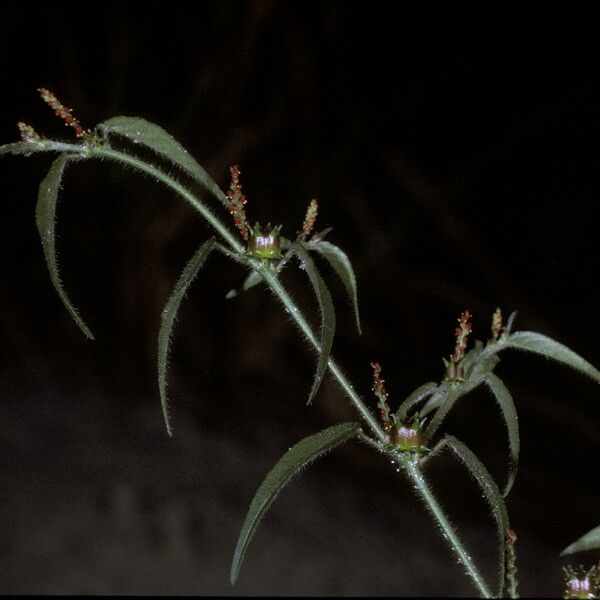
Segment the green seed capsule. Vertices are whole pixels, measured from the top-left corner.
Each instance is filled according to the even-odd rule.
[[[264,228],[257,222],[254,227],[249,227],[250,235],[248,245],[248,254],[256,258],[271,260],[278,259],[282,257],[280,250],[280,235],[281,225],[272,227],[270,223]]]

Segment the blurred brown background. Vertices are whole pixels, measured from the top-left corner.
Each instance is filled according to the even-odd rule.
[[[166,2],[40,5],[26,2],[0,4],[0,71],[2,78],[0,141],[17,140],[16,121],[24,120],[46,134],[70,135],[38,98],[35,89],[46,85],[88,126],[120,114],[144,117],[171,132],[225,188],[230,164],[240,163],[250,219],[282,223],[289,237],[299,228],[309,199],[320,199],[319,227],[333,226],[330,240],[347,250],[357,272],[364,333],[358,337],[340,284],[328,273],[339,310],[335,354],[357,387],[369,398],[372,359],[382,363],[393,406],[421,383],[442,377],[441,357],[452,352],[455,318],[467,307],[474,313],[475,338],[487,339],[493,309],[518,310],[517,328],[550,334],[599,366],[599,313],[594,291],[599,269],[597,227],[599,110],[597,13],[449,9],[400,7],[391,15],[389,3],[271,2]],[[193,210],[158,184],[109,164],[88,162],[68,171],[59,207],[58,244],[64,284],[97,338],[85,341],[52,290],[34,223],[37,188],[49,165],[49,156],[5,157],[0,161],[0,398],[0,593],[293,594],[326,595],[466,595],[474,592],[403,480],[380,457],[354,442],[314,465],[282,493],[251,546],[238,588],[228,587],[229,563],[247,506],[264,475],[288,447],[314,431],[355,416],[333,381],[327,379],[312,407],[305,405],[316,359],[269,293],[259,288],[228,302],[223,296],[243,278],[240,268],[215,255],[196,281],[181,309],[174,340],[169,384],[175,437],[169,441],[164,432],[157,390],[155,356],[160,313],[181,268],[210,232]],[[597,457],[600,389],[582,376],[533,356],[505,354],[497,371],[514,394],[521,423],[522,467],[507,506],[519,538],[521,591],[525,595],[559,595],[562,590],[559,551],[600,521]],[[427,470],[435,488],[486,573],[493,574],[494,530],[478,491],[447,456]],[[452,412],[446,428],[469,444],[499,478],[505,475],[507,448],[502,421],[493,401],[484,389],[465,398]],[[302,272],[289,269],[284,277],[303,306],[314,309]]]

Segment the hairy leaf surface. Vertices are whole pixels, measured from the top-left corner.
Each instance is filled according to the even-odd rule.
[[[247,548],[267,510],[283,487],[303,468],[320,456],[352,438],[356,436],[360,428],[359,424],[350,422],[336,425],[304,439],[288,450],[268,474],[257,491],[251,503],[242,528],[236,547],[231,567],[231,573],[230,577],[232,585],[236,583]]]
[[[415,405],[429,396],[437,389],[438,385],[434,382],[428,382],[419,387],[410,394],[403,402],[398,409],[396,413],[397,418],[401,421],[405,420],[409,410]]]
[[[591,550],[595,550],[600,549],[600,526],[597,526],[567,547],[559,554],[566,555]]]
[[[224,193],[210,176],[175,138],[160,127],[141,118],[136,117],[118,116],[101,123],[98,127],[109,134],[113,133],[127,138],[135,144],[143,144],[155,152],[178,166],[199,182],[227,207],[228,203],[227,198]]]
[[[61,181],[67,164],[72,157],[66,154],[61,154],[52,164],[47,176],[40,184],[36,209],[36,224],[41,240],[51,280],[64,305],[78,326],[89,339],[94,339],[92,333],[79,315],[77,310],[68,297],[61,282],[57,259],[55,241],[55,233],[56,211]]]
[[[186,292],[200,270],[214,246],[216,238],[212,237],[204,243],[200,247],[186,265],[177,282],[166,304],[161,316],[161,325],[158,338],[158,377],[161,402],[163,413],[168,434],[173,435],[169,417],[166,390],[166,377],[169,347],[175,320],[182,300]]]
[[[344,286],[353,307],[358,334],[362,333],[361,329],[358,303],[356,278],[350,261],[347,255],[338,247],[324,240],[320,240],[309,246],[312,250],[313,248],[325,258],[340,278]]]
[[[324,374],[327,369],[328,361],[330,356],[334,338],[336,323],[335,312],[330,292],[305,248],[300,243],[293,243],[291,249],[291,254],[296,254],[301,261],[311,283],[319,305],[321,317],[320,344],[320,351],[314,381],[309,395],[308,404],[312,401],[321,384]]]

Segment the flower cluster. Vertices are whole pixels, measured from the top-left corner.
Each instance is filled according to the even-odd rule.
[[[23,122],[18,122],[17,126],[20,132],[22,140],[26,142],[34,142],[42,140],[40,136],[33,127]]]
[[[374,382],[372,388],[372,390],[378,399],[378,403],[377,405],[380,410],[380,414],[384,429],[387,433],[392,429],[393,425],[390,415],[390,408],[387,402],[388,394],[384,386],[384,380],[380,378],[381,366],[377,363],[371,363],[371,367],[373,368],[373,378]]]
[[[315,224],[318,214],[318,203],[316,199],[312,199],[308,206],[307,210],[303,224],[302,231],[298,233],[298,240],[304,240],[313,232]]]
[[[491,328],[492,334],[492,340],[493,342],[497,341],[499,337],[503,327],[501,308],[497,308],[493,315],[492,320],[492,324]]]
[[[576,569],[570,566],[564,568],[566,582],[566,586],[564,594],[564,599],[595,599],[600,591],[600,563],[587,571],[581,566]]]
[[[456,342],[455,348],[453,353],[450,357],[450,361],[444,361],[446,365],[446,377],[451,381],[459,381],[463,379],[463,371],[461,362],[464,357],[468,341],[468,337],[472,330],[472,325],[470,321],[471,317],[471,313],[467,310],[462,313],[458,319],[459,326],[455,328]]]
[[[86,135],[86,132],[80,123],[72,114],[72,109],[69,108],[63,105],[54,94],[45,88],[38,88],[41,98],[55,111],[55,115],[64,120],[66,125],[74,128],[76,136],[80,138]]]
[[[242,187],[239,181],[240,171],[238,165],[234,165],[230,167],[231,181],[227,196],[229,203],[227,207],[233,218],[235,226],[239,229],[241,235],[244,240],[248,239],[249,232],[248,223],[245,212],[244,206],[247,201],[245,196],[242,192]]]

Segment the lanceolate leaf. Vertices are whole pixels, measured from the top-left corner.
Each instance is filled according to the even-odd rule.
[[[303,246],[297,243],[292,243],[291,253],[296,254],[301,261],[306,271],[311,283],[318,301],[321,315],[321,327],[320,350],[315,376],[312,388],[309,395],[308,403],[310,403],[318,390],[327,367],[332,348],[336,324],[335,311],[329,290],[321,277],[308,253]]]
[[[227,207],[227,197],[210,176],[185,149],[180,143],[162,128],[141,118],[134,117],[118,116],[101,123],[98,127],[109,134],[113,133],[127,138],[135,144],[143,144],[158,154],[174,163],[197,180]]]
[[[424,432],[425,444],[431,440],[442,423],[458,399],[462,396],[470,392],[483,382],[482,376],[476,376],[468,381],[455,384],[448,384],[448,391],[434,415],[429,425]],[[423,416],[423,411],[420,415]]]
[[[231,568],[231,584],[235,585],[248,546],[266,512],[279,492],[291,479],[296,474],[315,459],[357,435],[360,428],[358,423],[343,423],[329,428],[306,438],[288,450],[268,474],[254,496],[244,522],[236,547]]]
[[[321,240],[310,245],[311,250],[313,248],[320,253],[324,257],[339,276],[352,303],[354,311],[357,329],[360,335],[361,330],[358,303],[356,278],[350,261],[347,255],[338,247],[324,240]]]
[[[507,427],[509,442],[510,459],[508,479],[503,494],[505,498],[511,489],[515,479],[518,466],[520,444],[518,420],[515,406],[512,397],[510,393],[500,378],[490,372],[485,376],[485,381],[498,402]]]
[[[425,403],[419,412],[420,416],[424,417],[434,410],[438,408],[446,397],[448,392],[449,386],[449,382],[444,382],[439,385],[437,390],[435,390],[429,399]]]
[[[573,368],[582,372],[590,377],[600,383],[600,372],[588,362],[569,348],[544,335],[534,332],[520,331],[512,334],[506,338],[506,347],[519,349],[534,352],[563,363]]]
[[[443,442],[467,467],[477,482],[490,506],[492,514],[497,526],[499,546],[499,587],[498,596],[502,598],[505,578],[506,537],[509,526],[508,514],[503,499],[497,486],[486,468],[472,451],[462,442],[452,436],[446,435]]]
[[[572,554],[584,551],[600,549],[600,525],[587,533],[566,548],[561,553],[561,555],[565,555]]]
[[[400,406],[396,413],[397,418],[401,421],[405,420],[409,410],[415,405],[426,398],[434,392],[438,387],[435,382],[430,382],[425,384],[424,384],[412,392],[404,401]]]
[[[162,313],[161,320],[161,325],[158,338],[158,376],[160,395],[163,413],[168,434],[172,436],[172,431],[169,418],[166,391],[166,376],[169,346],[175,319],[181,302],[187,290],[203,265],[214,245],[216,239],[212,237],[199,248],[184,268]]]
[[[58,194],[62,177],[67,164],[72,158],[66,154],[61,154],[53,163],[47,175],[40,185],[38,195],[38,201],[36,207],[36,225],[41,238],[44,253],[52,283],[66,308],[85,335],[90,339],[94,339],[91,332],[79,315],[77,310],[69,299],[61,283],[58,266],[55,243],[55,225]]]

